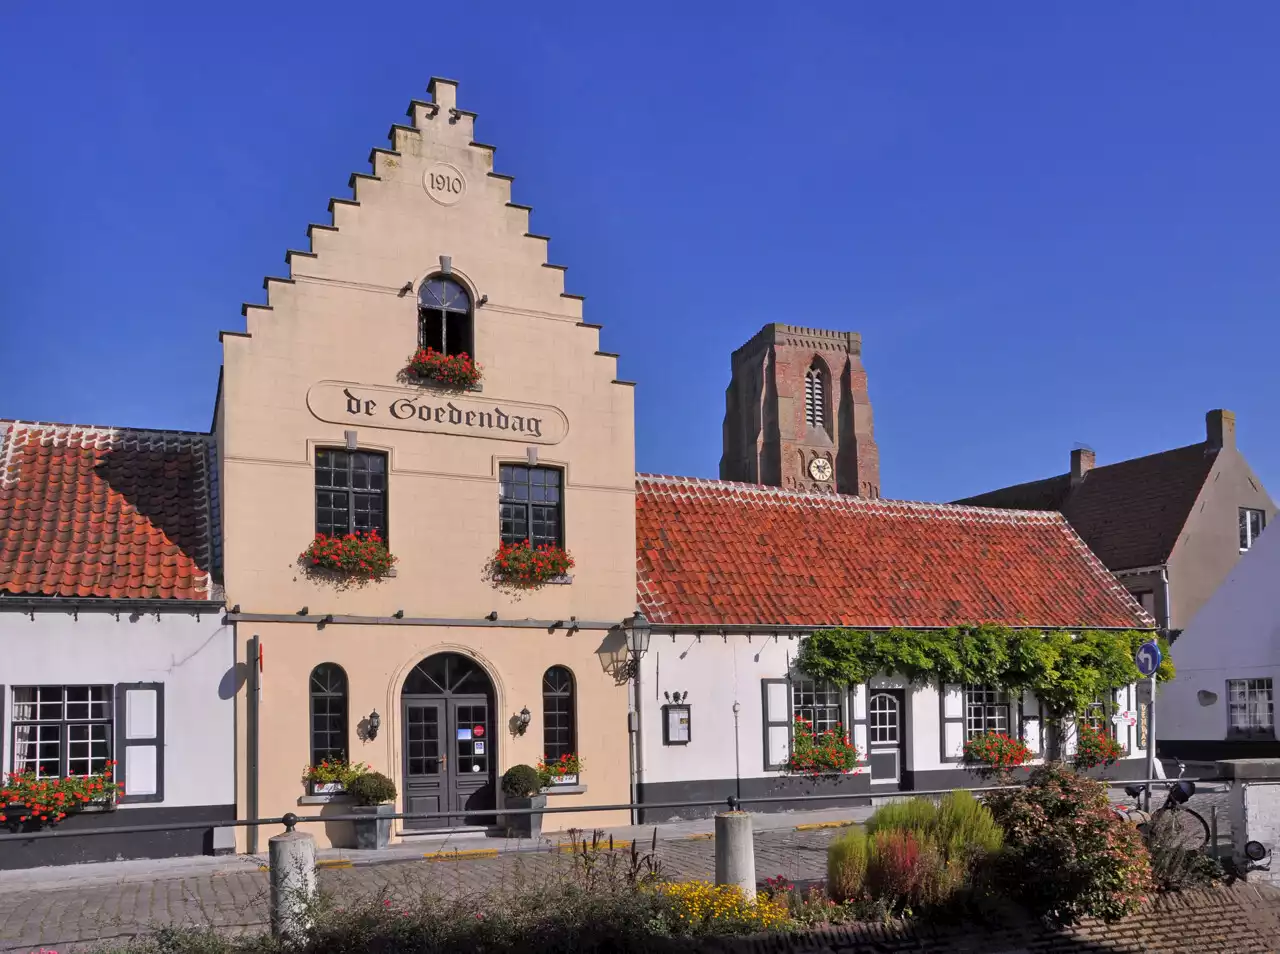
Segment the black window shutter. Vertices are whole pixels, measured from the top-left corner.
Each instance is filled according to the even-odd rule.
[[[115,704],[116,769],[115,780],[125,786],[125,794],[118,799],[121,804],[135,803],[162,802],[164,797],[164,683],[124,683],[116,685]],[[139,694],[134,701],[136,706],[141,707],[148,705],[144,693],[154,693],[155,724],[153,733],[141,731],[130,739],[129,728],[129,695],[131,691]],[[128,766],[131,757],[140,761],[154,759],[155,775],[154,791],[133,792],[128,779]]]

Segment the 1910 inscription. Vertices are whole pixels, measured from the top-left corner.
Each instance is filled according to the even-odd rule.
[[[505,401],[483,401],[476,398],[406,389],[327,381],[315,384],[308,390],[307,405],[315,417],[333,423],[461,435],[540,444],[555,444],[563,440],[568,430],[567,417],[556,407]]]
[[[424,187],[430,197],[443,205],[455,205],[466,193],[466,181],[460,170],[448,163],[436,162],[424,173],[423,180]]]

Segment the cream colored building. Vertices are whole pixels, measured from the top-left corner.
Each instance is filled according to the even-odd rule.
[[[313,757],[336,750],[387,774],[398,784],[400,811],[468,811],[454,819],[397,822],[397,832],[492,822],[498,780],[509,766],[571,748],[585,763],[579,787],[555,798],[552,805],[625,803],[629,800],[627,687],[616,665],[622,635],[615,627],[636,609],[633,386],[617,379],[615,355],[599,352],[599,326],[583,322],[583,299],[565,291],[563,267],[547,262],[548,238],[529,233],[529,208],[512,202],[512,178],[493,171],[494,147],[475,142],[473,114],[456,108],[456,83],[435,78],[429,88],[433,101],[411,103],[409,125],[392,126],[390,147],[373,149],[371,174],[352,175],[353,196],[330,201],[331,224],[309,226],[310,251],[288,251],[289,276],[266,279],[266,304],[245,306],[246,333],[223,333],[224,363],[215,421],[220,457],[226,591],[243,679],[237,698],[237,808],[241,818],[346,811],[343,803],[315,806],[299,778]],[[298,557],[318,531],[381,528],[398,560],[393,577],[350,587],[308,571]],[[577,561],[568,578],[524,594],[497,587],[484,570],[504,534],[559,540]],[[479,388],[450,391],[405,378],[407,360],[423,342],[471,353],[484,369]],[[626,823],[625,813],[546,816],[545,829]],[[320,845],[349,843],[343,822],[316,829]],[[250,831],[242,848],[260,849],[262,835]],[[531,715],[527,732],[518,727],[522,708]]]

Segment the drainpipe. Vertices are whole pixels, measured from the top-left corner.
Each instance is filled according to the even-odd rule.
[[[1164,628],[1166,632],[1166,636],[1172,629],[1171,623],[1172,611],[1170,592],[1170,583],[1168,569],[1168,565],[1166,564],[1161,567],[1161,576],[1164,604]]]
[[[246,810],[248,819],[259,818],[259,779],[260,701],[262,674],[260,668],[261,637],[257,634],[245,644],[249,652],[250,690],[247,701],[246,726]],[[247,831],[247,853],[254,854],[259,851],[258,839],[259,835],[257,826],[248,826]]]

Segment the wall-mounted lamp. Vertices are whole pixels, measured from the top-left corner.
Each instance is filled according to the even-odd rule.
[[[376,739],[381,723],[381,717],[375,708],[368,717],[368,738],[371,740]]]
[[[530,711],[527,707],[523,707],[517,717],[517,734],[524,735],[531,722],[531,715]]]
[[[479,298],[477,302],[477,306],[481,306],[486,305],[489,299],[486,293]]]
[[[629,658],[624,665],[623,674],[626,679],[634,678],[638,672],[641,659],[648,649],[652,630],[651,625],[640,610],[636,610],[633,615],[622,623],[626,636]]]
[[[399,619],[403,619],[405,614],[403,609],[398,609],[392,614],[394,618]]]
[[[486,615],[485,619],[488,621],[493,622],[497,621],[498,617],[497,611],[495,610]]]
[[[441,273],[447,276],[452,274],[452,261],[451,256],[445,255],[441,255],[439,258]]]

